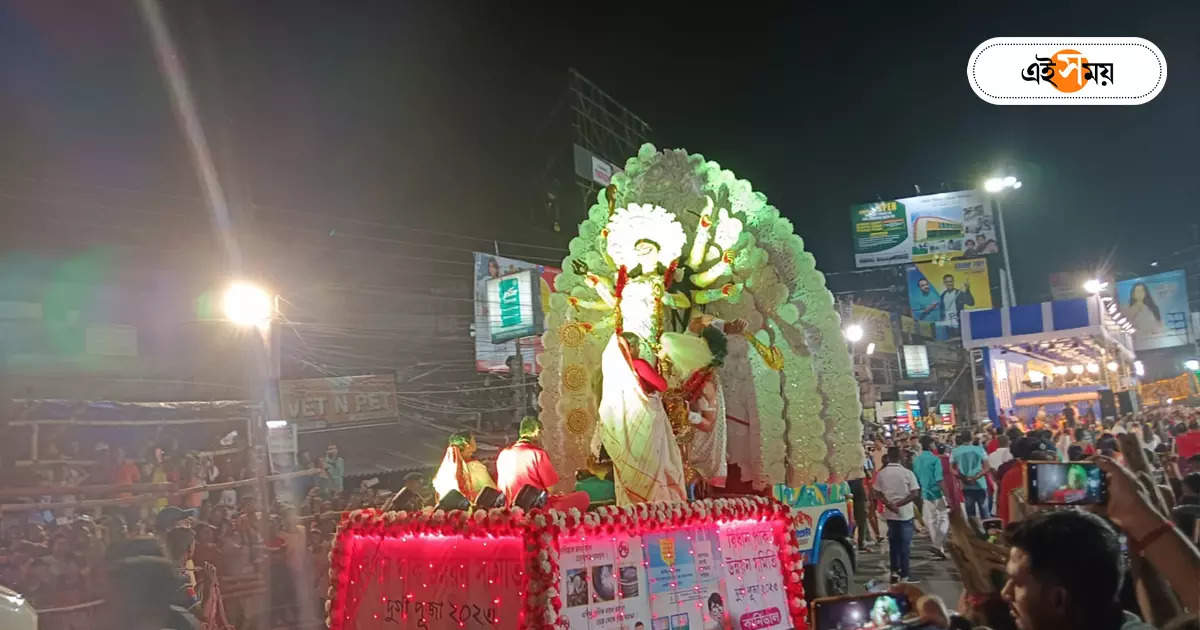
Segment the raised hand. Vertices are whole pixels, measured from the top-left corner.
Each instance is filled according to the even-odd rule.
[[[748,326],[748,321],[742,318],[738,318],[727,322],[726,321],[723,332],[727,335],[735,335],[743,333]]]

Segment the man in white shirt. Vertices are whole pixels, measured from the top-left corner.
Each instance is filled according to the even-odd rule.
[[[900,465],[901,455],[899,447],[888,447],[886,458],[886,465],[876,476],[873,492],[885,507],[884,515],[887,522],[892,582],[913,583],[917,581],[910,576],[910,559],[911,543],[914,531],[914,503],[920,495],[920,486],[913,472]]]
[[[963,290],[955,289],[955,278],[950,274],[945,274],[943,278],[944,289],[940,297],[943,319],[942,323],[952,328],[960,328],[960,312],[965,307],[975,306],[975,299],[971,292],[969,280],[966,282]]]
[[[998,470],[1001,465],[1006,462],[1014,459],[1010,449],[1010,441],[1007,435],[1001,434],[997,439],[997,446],[996,450],[989,454],[987,458],[990,469],[994,471]]]

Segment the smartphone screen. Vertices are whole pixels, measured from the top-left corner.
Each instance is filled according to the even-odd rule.
[[[1058,463],[1032,462],[1028,464],[1028,494],[1031,503],[1041,505],[1079,505],[1102,504],[1107,500],[1106,477],[1096,464],[1083,462]]]
[[[910,603],[905,595],[890,593],[870,593],[866,595],[824,598],[812,601],[813,609],[814,630],[847,630],[895,628],[902,628],[906,626],[901,620],[910,614]]]

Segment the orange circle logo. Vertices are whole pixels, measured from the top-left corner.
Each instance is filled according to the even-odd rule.
[[[1091,75],[1085,65],[1090,62],[1077,50],[1067,49],[1058,51],[1052,56],[1053,64],[1053,77],[1050,81],[1058,91],[1066,93],[1076,92],[1086,85]]]

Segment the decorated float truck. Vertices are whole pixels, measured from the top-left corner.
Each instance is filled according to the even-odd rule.
[[[686,629],[733,628],[744,630],[806,627],[806,598],[848,591],[853,565],[845,479],[863,466],[858,391],[832,295],[789,221],[745,182],[702,156],[644,146],[599,196],[573,241],[547,308],[541,362],[543,444],[558,471],[587,470],[589,457],[605,453],[612,461],[617,503],[585,514],[499,509],[444,513],[355,512],[340,527],[331,556],[330,627]],[[553,493],[573,491],[574,476],[563,474]]]

